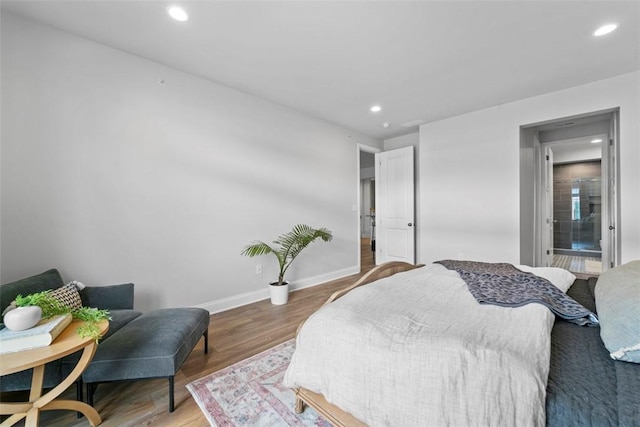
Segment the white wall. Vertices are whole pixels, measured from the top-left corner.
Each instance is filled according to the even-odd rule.
[[[420,139],[419,136],[419,132],[415,132],[409,134],[393,138],[387,139],[383,141],[383,146],[385,151],[389,151],[395,149],[403,148],[409,146],[415,146],[416,154],[419,149],[419,143]]]
[[[130,282],[136,283],[136,306],[143,310],[160,307],[200,305],[215,310],[267,297],[266,283],[276,278],[275,258],[241,258],[240,250],[253,239],[270,241],[299,222],[333,230],[334,241],[316,243],[300,256],[287,277],[300,287],[358,271],[358,213],[351,209],[357,202],[357,142],[380,147],[381,142],[177,70],[5,13],[2,17],[2,61],[1,278],[3,283],[56,267],[66,280],[78,280],[90,285]],[[265,274],[257,277],[254,267],[262,262]]]
[[[620,140],[621,252],[622,262],[640,258],[640,133],[640,72],[636,71],[616,77],[451,118],[420,126],[421,242],[421,262],[429,263],[439,259],[456,258],[463,252],[465,259],[518,263],[520,259],[520,172],[520,126],[538,123],[559,118],[620,107]]]

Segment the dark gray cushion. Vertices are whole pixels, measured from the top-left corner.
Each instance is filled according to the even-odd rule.
[[[81,291],[80,294],[84,306],[102,309],[116,310],[119,309],[133,309],[134,305],[134,283],[102,286],[88,286]]]
[[[171,308],[155,310],[141,315],[99,345],[93,360],[83,375],[83,380],[88,383],[173,376],[178,371],[189,354],[208,328],[210,317],[209,311],[199,308]]]
[[[64,285],[62,278],[57,269],[51,269],[42,273],[16,281],[4,284],[0,286],[0,313],[19,295],[25,296],[33,293],[40,292],[52,289],[56,289]]]
[[[110,315],[111,319],[109,322],[109,328],[106,334],[102,337],[102,341],[106,340],[118,331],[123,327],[141,315],[143,313],[135,310],[109,310]]]
[[[109,323],[109,328],[106,334],[101,338],[100,343],[102,343],[111,336],[127,324],[142,314],[141,312],[133,310],[110,310],[110,315],[112,319]],[[82,350],[61,359],[61,374],[66,377],[75,367],[82,354]]]

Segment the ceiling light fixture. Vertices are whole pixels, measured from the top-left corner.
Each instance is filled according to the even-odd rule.
[[[188,15],[184,9],[178,6],[171,6],[167,8],[167,12],[173,19],[181,22],[185,22],[189,20],[189,16]]]
[[[593,144],[601,143],[602,141],[602,139],[597,138],[599,139],[594,139],[589,142]]]
[[[595,36],[602,36],[610,33],[617,29],[618,25],[614,23],[610,24],[604,25],[598,28],[593,34]]]
[[[376,113],[381,111],[382,109],[380,105],[375,105],[370,108],[370,111]]]

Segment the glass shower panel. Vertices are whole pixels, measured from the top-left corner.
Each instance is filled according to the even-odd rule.
[[[572,228],[571,249],[578,251],[601,251],[600,245],[601,235],[601,181],[599,177],[592,177],[590,178],[580,178],[572,179]]]
[[[601,251],[600,243],[601,237],[601,194],[600,161],[595,161],[578,163],[554,165],[554,252],[568,255],[589,252],[597,256]]]

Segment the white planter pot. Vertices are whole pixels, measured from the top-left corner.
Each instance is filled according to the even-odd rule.
[[[272,284],[269,285],[270,291],[271,303],[275,305],[283,305],[288,302],[289,290],[289,283],[286,281],[284,285],[279,286]]]
[[[39,306],[27,306],[25,307],[18,307],[9,311],[4,315],[3,322],[7,328],[13,331],[19,331],[28,329],[36,325],[40,320],[43,312]]]

